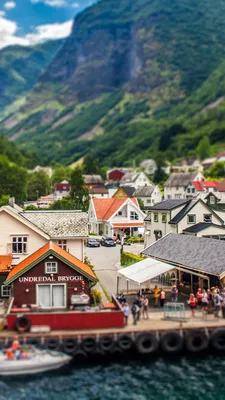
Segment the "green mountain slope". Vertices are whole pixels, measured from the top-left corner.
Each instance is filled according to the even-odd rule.
[[[76,17],[72,32],[29,94],[25,103],[16,114],[3,121],[1,127],[5,134],[30,150],[35,148],[46,162],[53,160],[69,163],[88,153],[98,158],[107,165],[120,164],[129,164],[134,158],[138,161],[147,156],[154,155],[158,150],[166,152],[169,158],[196,152],[197,145],[204,135],[208,135],[212,145],[212,151],[224,145],[223,115],[225,88],[224,68],[225,52],[225,0],[218,0],[216,5],[210,0],[135,0],[121,0],[117,3],[113,0],[102,0]]]
[[[40,75],[44,70],[63,42],[62,40],[55,40],[31,47],[15,46],[9,46],[0,51],[0,79],[1,83],[0,88],[0,112],[7,106],[15,101],[19,97],[25,94],[33,87]]]

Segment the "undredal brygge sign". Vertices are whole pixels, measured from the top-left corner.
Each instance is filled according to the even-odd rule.
[[[44,276],[42,277],[21,277],[18,279],[20,283],[34,283],[47,282],[45,283],[57,282],[82,281],[84,277],[80,276]]]

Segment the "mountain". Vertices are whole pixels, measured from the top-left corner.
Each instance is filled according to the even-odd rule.
[[[54,160],[66,163],[70,163],[89,153],[107,165],[131,163],[135,158],[137,162],[145,157],[154,156],[157,151],[163,151],[169,159],[188,154],[196,154],[198,144],[205,134],[209,137],[212,153],[225,145],[225,120],[224,116],[225,79],[224,75],[225,61],[225,0],[218,0],[216,6],[209,0],[135,0],[103,0],[76,16],[71,34],[59,50],[26,98],[25,102],[18,111],[2,121],[1,130],[12,140],[17,140],[20,145],[31,150],[36,149],[44,161],[48,162]]]
[[[4,108],[11,104],[20,97],[26,94],[35,84],[38,78],[47,66],[63,42],[62,40],[57,40],[55,41],[51,41],[38,45],[29,47],[27,46],[18,46],[18,45],[6,47],[0,51],[0,78],[1,82],[0,93],[0,113],[4,111]]]

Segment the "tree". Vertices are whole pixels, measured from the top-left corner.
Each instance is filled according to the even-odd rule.
[[[70,167],[68,167],[59,165],[55,167],[53,173],[51,180],[52,184],[59,183],[63,181],[64,180],[70,180],[71,173],[72,171]]]
[[[77,209],[77,205],[76,204],[71,198],[72,197],[65,197],[61,200],[58,200],[53,203],[50,207],[50,209],[55,210],[75,210]]]
[[[156,171],[155,171],[153,179],[154,183],[160,183],[164,182],[167,178],[167,174],[165,173],[163,169],[166,165],[166,161],[165,156],[163,153],[159,152],[155,155],[154,159],[156,163],[157,167]]]
[[[202,160],[203,160],[210,156],[210,152],[211,148],[210,149],[210,144],[208,136],[204,136],[200,141],[197,147],[197,153],[201,161]]]
[[[36,200],[38,197],[43,196],[48,194],[50,189],[50,183],[48,175],[42,170],[39,171],[31,174],[30,174],[28,178],[28,184],[27,189],[28,199],[31,200]]]
[[[80,168],[76,168],[72,171],[71,178],[71,182],[70,180],[71,186],[71,191],[70,196],[76,206],[76,209],[80,209],[84,211],[88,210],[89,202],[89,193],[87,188],[85,184],[81,169]]]
[[[26,198],[27,192],[26,194],[27,182],[27,170],[9,161],[9,159],[5,156],[0,156],[0,196],[6,196],[15,197],[17,204],[22,205]]]
[[[83,173],[86,174],[101,174],[101,168],[98,160],[94,160],[90,155],[88,155],[84,158],[83,167]]]
[[[8,205],[9,203],[9,196],[5,195],[1,195],[3,196],[0,196],[0,207],[5,206],[3,205]]]
[[[213,164],[206,172],[207,177],[210,177],[214,179],[223,178],[225,177],[225,162],[217,162]]]

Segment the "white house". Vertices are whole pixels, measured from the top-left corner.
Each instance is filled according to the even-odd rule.
[[[135,197],[139,199],[143,202],[145,208],[147,208],[161,202],[162,200],[162,194],[158,186],[157,185],[155,186],[143,186],[136,189],[133,195],[133,197]]]
[[[149,246],[156,241],[170,232],[177,233],[187,233],[186,229],[191,227],[195,228],[197,224],[202,223],[208,224],[210,225],[223,226],[223,219],[205,203],[200,199],[179,199],[181,200],[172,199],[170,200],[166,200],[150,208],[150,212],[145,219],[145,246]],[[218,228],[215,232],[215,235],[218,235]],[[212,235],[212,229],[209,234]]]
[[[106,235],[111,237],[115,234],[123,235],[125,231],[128,235],[137,235],[141,232],[143,232],[145,214],[140,209],[136,198],[120,198],[98,199],[95,198],[91,200],[89,208],[89,231],[98,235]]]
[[[71,187],[69,182],[66,180],[61,181],[63,182],[57,183],[55,184],[54,189],[53,196],[55,201],[60,200],[65,197],[68,197],[70,194]]]
[[[189,172],[187,173],[172,173],[166,181],[164,185],[164,198],[167,199],[185,199],[186,197],[186,193],[185,191],[188,184],[193,181],[204,181],[205,179],[201,172]]]
[[[84,255],[84,242],[88,237],[88,214],[83,212],[71,210],[61,211],[24,211],[18,207],[4,206],[0,208],[0,255],[12,254],[12,264],[15,265],[40,248],[50,240],[53,241],[79,259],[83,261]]]
[[[133,187],[136,189],[143,186],[151,186],[153,185],[151,181],[148,179],[147,175],[143,172],[127,172],[122,178],[120,182],[120,186],[128,186]]]
[[[204,198],[207,193],[211,193],[216,192],[219,185],[219,182],[217,181],[208,181],[204,180],[206,181],[195,181],[189,182],[185,189],[185,192],[186,198],[194,198],[197,196]]]
[[[156,162],[152,159],[147,159],[143,161],[142,161],[139,166],[140,168],[144,169],[144,172],[149,175],[154,175],[155,172],[157,168]]]

